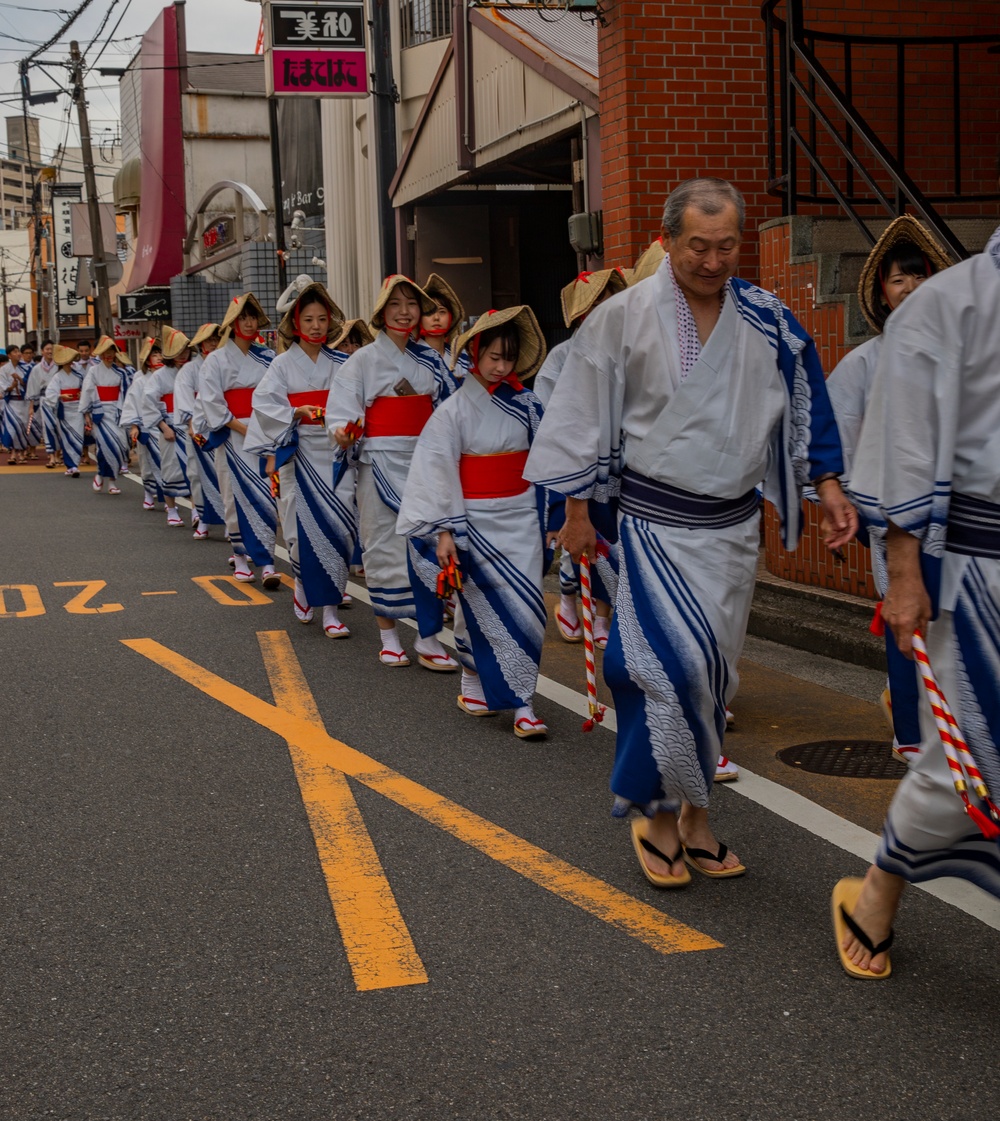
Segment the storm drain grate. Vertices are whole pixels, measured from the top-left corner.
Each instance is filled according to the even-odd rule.
[[[792,746],[777,752],[777,757],[785,764],[811,773],[848,778],[900,779],[906,774],[907,766],[893,757],[890,743],[879,741],[855,740],[830,740]]]

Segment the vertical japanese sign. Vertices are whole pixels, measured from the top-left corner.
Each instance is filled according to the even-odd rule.
[[[68,316],[85,316],[87,312],[87,298],[76,296],[77,286],[77,276],[80,259],[73,255],[71,209],[72,204],[82,202],[83,189],[81,184],[55,184],[51,187],[53,218],[53,256],[56,277],[58,314]]]
[[[368,68],[365,44],[365,24],[363,0],[327,1],[281,3],[275,0],[265,2],[265,26],[267,30],[266,68],[268,95],[359,98],[368,96]]]

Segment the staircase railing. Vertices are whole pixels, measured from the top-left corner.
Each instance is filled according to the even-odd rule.
[[[963,141],[967,95],[962,92],[963,62],[972,52],[1000,54],[1000,34],[937,36],[848,35],[805,28],[802,0],[784,0],[785,19],[776,15],[779,0],[764,0],[761,10],[766,26],[769,191],[783,198],[784,214],[795,215],[803,205],[813,208],[836,203],[850,217],[870,246],[876,239],[866,220],[881,216],[895,217],[911,209],[958,260],[969,254],[937,208],[943,205],[976,204],[1000,199],[1000,192],[968,193]],[[943,189],[923,191],[907,170],[907,91],[919,83],[922,103],[926,104],[932,85],[937,110],[947,109],[947,125],[935,146],[935,162],[947,161],[947,168],[935,172]],[[882,81],[877,82],[880,115],[893,121],[895,134],[889,142],[874,129],[854,98],[872,93],[865,83],[875,72]],[[889,77],[873,68],[871,56],[889,57]],[[859,58],[868,52],[867,66],[859,66]],[[888,83],[893,89],[887,98],[883,89]]]

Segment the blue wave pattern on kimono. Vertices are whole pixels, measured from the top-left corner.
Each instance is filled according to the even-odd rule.
[[[627,813],[627,802],[640,807],[651,816],[662,809],[676,811],[682,801],[706,807],[725,725],[725,705],[731,678],[711,625],[677,566],[669,559],[650,523],[627,516],[622,518],[622,562],[619,597],[604,660],[604,677],[614,692],[618,722],[616,757],[611,786],[618,799],[615,814]]]
[[[64,462],[67,468],[78,468],[83,449],[84,433],[83,419],[74,405],[72,416],[67,409],[63,415],[63,421],[60,425],[62,440]]]
[[[0,418],[0,443],[19,452],[27,449],[29,445],[29,437],[26,423],[18,410],[20,404],[14,405],[8,400],[7,406]]]
[[[202,504],[198,511],[200,521],[207,525],[225,525],[224,505],[220,489],[215,461],[215,451],[206,447],[201,447],[194,441],[193,446],[199,469],[201,482]]]
[[[305,456],[295,456],[295,512],[299,530],[297,545],[299,576],[302,581],[308,603],[319,605],[336,605],[341,602],[347,584],[357,531],[356,519],[353,511],[337,496],[333,478],[325,478]]]
[[[231,441],[225,443],[228,467],[230,471],[235,499],[240,541],[233,543],[236,554],[250,556],[255,565],[273,564],[278,519],[276,502],[271,493],[269,480],[262,478],[259,472],[254,472]]]

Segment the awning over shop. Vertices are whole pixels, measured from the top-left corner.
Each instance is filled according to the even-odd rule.
[[[450,44],[426,98],[390,188],[394,207],[398,207],[476,177],[478,172],[566,132],[584,112],[596,112],[599,106],[596,31],[574,15],[551,24],[530,18],[538,13],[475,9],[470,12],[471,55],[475,72],[468,82],[472,104],[467,107],[468,121],[460,119],[458,91],[463,74]],[[472,169],[459,168],[459,136],[468,134]]]

